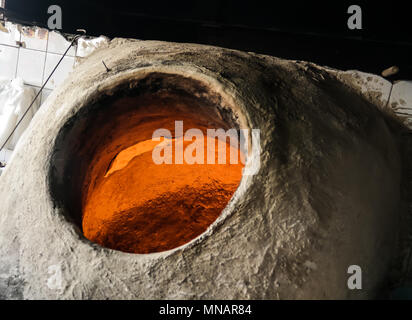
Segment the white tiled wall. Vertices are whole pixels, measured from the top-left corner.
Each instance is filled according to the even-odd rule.
[[[55,88],[62,83],[68,74],[72,71],[75,61],[75,57],[66,56],[62,61],[59,66],[53,74],[49,81],[47,83],[46,88],[51,90]],[[61,59],[62,55],[48,52],[47,54],[44,71],[43,78],[43,82],[45,82]]]
[[[80,60],[101,46],[105,45],[109,40],[105,37],[101,37],[94,39],[79,39],[79,49],[75,46],[70,47],[70,43],[62,36],[56,32],[50,32],[46,29],[26,27],[20,26],[9,22],[3,23],[0,22],[0,78],[10,79],[11,80],[17,77],[22,78],[24,82],[24,86],[29,87],[38,94],[44,83],[46,85],[32,109],[33,112],[37,111],[37,106],[42,104],[54,89],[62,83],[73,69],[77,58]],[[6,163],[9,161],[12,151],[4,148],[0,153],[0,161]],[[59,62],[61,62],[47,83],[45,83]],[[0,167],[0,176],[3,169]],[[66,50],[67,54],[63,56]]]
[[[28,49],[20,48],[19,53],[17,65],[17,71],[16,76],[21,78],[24,80],[25,84],[35,86],[42,87],[42,78],[44,69],[44,65],[46,56],[46,52]]]
[[[64,52],[69,48],[70,44],[63,36],[56,32],[50,32],[46,29],[25,27],[18,26],[7,21],[4,26],[0,26],[0,78],[14,79],[16,77],[21,77],[24,81],[25,85],[36,88],[37,93],[52,71],[63,56]],[[77,48],[73,46],[68,52],[50,80],[47,84],[40,97],[42,104],[56,86],[62,83],[74,67]]]
[[[18,48],[6,45],[1,45],[0,43],[0,77],[11,79],[15,78],[16,75],[17,65],[19,50]]]

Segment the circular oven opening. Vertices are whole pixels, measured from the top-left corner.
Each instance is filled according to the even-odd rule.
[[[87,239],[104,247],[130,253],[154,253],[173,249],[185,244],[201,235],[220,215],[231,199],[241,180],[245,159],[240,142],[239,122],[236,115],[219,95],[199,81],[178,75],[153,73],[141,79],[131,80],[118,86],[115,90],[100,95],[74,115],[61,130],[56,140],[55,150],[52,158],[49,183],[53,198]]]

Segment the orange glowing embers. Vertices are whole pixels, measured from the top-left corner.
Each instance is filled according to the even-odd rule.
[[[243,165],[239,158],[243,156],[238,148],[231,146],[228,142],[222,143],[217,138],[204,136],[204,158],[208,155],[207,144],[215,143],[215,164],[209,164],[205,159],[204,164],[189,164],[186,160],[181,164],[155,164],[153,157],[155,146],[169,144],[175,149],[180,142],[184,152],[193,152],[192,143],[181,138],[160,141],[145,140],[123,150],[113,159],[104,175],[93,187],[89,187],[83,211],[83,232],[88,239],[105,247],[131,253],[149,253],[169,250],[185,244],[201,234],[216,220],[228,203],[240,183]],[[239,157],[237,163],[218,164],[218,153],[224,145],[227,160],[236,152]],[[175,152],[171,154],[175,161]]]

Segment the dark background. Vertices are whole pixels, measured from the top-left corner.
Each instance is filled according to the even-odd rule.
[[[47,9],[52,4],[61,5],[63,13],[63,32],[74,33],[77,28],[86,29],[88,35],[94,36],[105,35],[109,37],[118,37],[208,44],[272,55],[284,58],[311,61],[319,64],[346,70],[353,69],[380,74],[382,70],[393,65],[400,66],[400,73],[389,80],[412,79],[412,10],[406,1],[347,1],[341,0],[319,1],[275,0],[262,2],[253,0],[247,1],[219,0],[164,1],[82,0],[63,1],[57,0],[6,0],[7,17],[12,20],[43,26],[47,25],[48,16]],[[363,16],[363,30],[352,31],[347,28],[348,8],[352,4],[361,5]]]

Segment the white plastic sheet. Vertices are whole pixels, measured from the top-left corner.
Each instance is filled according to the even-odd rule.
[[[33,88],[25,86],[22,79],[17,78],[13,80],[0,79],[0,147],[4,143],[35,97],[36,93]],[[19,139],[26,129],[38,108],[40,99],[38,98],[33,106],[14,133],[10,140],[6,144],[5,148],[11,151],[15,148]],[[0,152],[0,158],[8,157],[10,153],[6,150]],[[4,161],[8,159],[0,159],[0,161]]]

